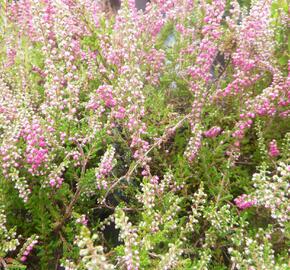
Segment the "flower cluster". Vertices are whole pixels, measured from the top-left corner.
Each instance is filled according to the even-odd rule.
[[[217,126],[215,126],[213,127],[208,130],[204,132],[205,137],[211,138],[215,137],[219,135],[221,131],[221,128]]]
[[[76,222],[84,225],[87,226],[88,221],[86,216],[85,215],[81,215],[76,221]]]
[[[194,231],[194,228],[195,226],[198,222],[198,218],[200,218],[202,216],[204,208],[204,206],[206,202],[206,198],[207,196],[205,192],[204,194],[204,188],[202,183],[198,190],[194,195],[194,197],[192,201],[192,205],[191,208],[192,212],[189,216],[189,220],[186,225],[186,230],[190,231]]]
[[[255,188],[253,195],[256,199],[259,206],[263,206],[271,211],[271,217],[278,221],[279,225],[283,228],[289,220],[289,207],[288,196],[289,186],[290,168],[288,164],[283,162],[278,162],[277,172],[273,172],[273,176],[269,175],[269,171],[266,170],[266,168],[261,168],[260,172],[253,175],[253,184]]]
[[[276,157],[280,155],[280,152],[278,147],[277,144],[276,140],[272,140],[269,144],[269,156],[272,157]]]
[[[210,69],[218,50],[216,42],[220,37],[222,33],[219,26],[221,22],[224,11],[225,5],[225,1],[221,0],[215,0],[212,5],[207,4],[205,7],[206,14],[204,18],[204,25],[201,31],[204,37],[201,42],[200,47],[200,52],[196,60],[196,66],[190,68],[189,72],[192,77],[207,82],[211,79]]]
[[[196,157],[198,156],[198,152],[201,146],[202,142],[202,132],[198,126],[197,124],[193,130],[193,137],[191,137],[188,143],[186,150],[184,154],[189,161],[189,162],[193,162]]]
[[[59,188],[64,180],[63,176],[62,176],[66,168],[69,164],[69,161],[65,160],[60,164],[60,165],[53,170],[52,167],[50,174],[48,176],[48,181],[50,186],[53,187],[57,187]]]
[[[34,247],[38,242],[38,236],[36,235],[34,235],[29,238],[28,238],[20,251],[18,256],[21,256],[20,259],[21,262],[25,262],[27,259],[27,258],[31,252],[34,248]]]
[[[27,170],[32,174],[36,174],[38,171],[39,167],[40,167],[46,163],[48,159],[48,146],[46,141],[45,138],[43,130],[38,120],[37,119],[33,119],[31,123],[25,123],[25,125],[21,133],[21,135],[26,142],[27,147],[25,153],[26,158],[26,162],[32,167]]]
[[[163,256],[161,260],[159,265],[160,267],[160,269],[165,270],[174,269],[174,267],[178,266],[179,260],[179,256],[183,255],[182,254],[182,249],[179,248],[180,244],[180,242],[179,242],[175,244],[169,244],[169,249],[168,253]]]
[[[138,270],[139,268],[139,259],[140,261],[139,255],[137,237],[136,229],[133,226],[131,222],[129,222],[128,218],[125,214],[121,209],[117,209],[115,215],[115,220],[116,228],[121,230],[120,231],[120,235],[119,233],[120,240],[124,241],[125,250],[125,254],[123,258],[124,261],[126,265],[126,269],[129,270]]]
[[[96,90],[97,96],[93,98],[95,99],[89,102],[87,106],[89,109],[93,109],[95,110],[99,108],[101,106],[100,101],[104,101],[103,102],[106,107],[113,107],[116,105],[116,101],[113,96],[113,91],[112,86],[108,85],[102,85]]]
[[[242,243],[243,247],[243,251],[238,250],[232,247],[228,249],[232,261],[236,268],[237,269],[248,269],[253,270],[259,267],[262,269],[272,269],[276,270],[281,269],[283,270],[288,268],[287,263],[275,263],[274,254],[273,248],[270,242],[271,234],[274,232],[271,230],[264,232],[261,230],[259,230],[255,237],[243,237]]]
[[[96,178],[97,186],[100,190],[102,188],[106,189],[108,186],[108,182],[107,184],[106,178],[111,172],[115,164],[116,159],[115,161],[114,157],[115,153],[115,148],[114,150],[113,146],[109,146],[106,152],[102,158],[100,163],[98,167],[96,169],[95,174]]]
[[[290,98],[290,62],[287,57],[287,14],[289,10],[287,1],[240,0],[171,0],[149,1],[139,10],[134,0],[18,0],[1,3],[0,60],[0,200],[4,210],[0,212],[0,268],[15,268],[15,258],[19,267],[42,269],[59,269],[60,263],[68,270],[99,269],[257,269],[285,269],[287,242],[286,230],[289,226],[289,150],[290,140],[288,125]],[[36,244],[37,252],[31,253]]]
[[[8,230],[6,225],[7,219],[7,218],[3,209],[0,209],[0,239],[1,243],[0,250],[0,254],[5,256],[8,252],[13,251],[15,250],[20,243],[17,237],[15,229],[12,229]]]
[[[92,235],[88,228],[83,224],[80,229],[80,233],[75,237],[75,242],[80,249],[80,255],[82,259],[81,263],[77,265],[67,259],[63,264],[66,270],[75,269],[83,269],[81,268],[96,270],[98,269],[111,270],[116,268],[111,264],[106,261],[106,257],[102,246],[95,246],[94,241],[98,238],[96,234]]]
[[[249,198],[249,196],[245,194],[243,194],[238,197],[234,199],[234,201],[238,208],[242,210],[246,209],[250,207],[251,207],[256,204],[256,200],[254,199]]]

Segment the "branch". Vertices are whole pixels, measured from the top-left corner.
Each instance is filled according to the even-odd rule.
[[[143,158],[147,156],[154,148],[159,146],[168,139],[171,134],[177,129],[182,126],[183,122],[189,118],[190,116],[190,114],[188,114],[180,120],[175,126],[167,128],[167,129],[164,133],[145,153],[143,157]],[[105,204],[106,199],[109,194],[123,179],[127,179],[131,177],[132,174],[138,166],[142,163],[142,159],[139,159],[132,168],[128,170],[128,171],[125,175],[121,177],[117,180],[112,185],[107,191],[101,203],[101,204]]]
[[[77,189],[70,203],[66,208],[65,213],[61,221],[57,222],[54,228],[54,231],[58,233],[67,220],[69,219],[72,213],[73,206],[75,205],[79,198],[82,190],[81,185],[78,185]],[[89,152],[86,158],[84,151],[78,142],[76,140],[77,145],[83,159],[81,171],[81,174],[78,180],[78,182],[83,177],[85,173],[86,167],[90,154]]]

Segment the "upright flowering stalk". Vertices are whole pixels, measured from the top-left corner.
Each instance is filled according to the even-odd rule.
[[[6,44],[6,48],[7,60],[5,64],[5,67],[8,68],[14,64],[15,63],[15,59],[17,55],[17,51],[15,47],[16,46],[15,41],[14,43],[11,37],[9,38],[7,38]]]
[[[273,76],[273,80],[270,86],[264,89],[260,94],[255,96],[252,98],[248,98],[245,104],[245,107],[242,114],[240,114],[240,119],[235,126],[235,130],[232,135],[236,139],[236,143],[239,143],[244,137],[246,132],[252,125],[255,118],[260,116],[261,117],[265,116],[272,117],[278,115],[283,118],[284,112],[287,116],[287,109],[284,108],[290,103],[290,99],[288,87],[287,79],[282,76],[279,71],[275,71],[277,72]]]
[[[217,0],[212,2],[212,4],[207,4],[205,7],[206,14],[204,18],[204,25],[201,32],[203,36],[199,48],[199,52],[196,59],[195,65],[189,69],[189,73],[193,79],[203,81],[204,83],[208,83],[212,76],[210,70],[218,50],[217,43],[218,40],[221,36],[222,32],[220,28],[220,25],[224,11],[225,5],[225,1],[221,0]],[[200,87],[194,84],[192,91],[196,90]]]
[[[199,123],[203,107],[209,97],[208,88],[210,80],[212,79],[211,68],[218,51],[218,41],[222,33],[220,27],[220,25],[224,11],[225,6],[225,2],[221,0],[211,2],[213,4],[206,4],[206,14],[204,18],[204,25],[201,32],[202,32],[203,38],[200,44],[200,50],[197,56],[196,61],[194,66],[189,68],[188,72],[192,79],[191,88],[195,98],[192,107],[192,116],[190,120],[191,127],[193,136],[190,140],[185,155],[191,163],[195,158],[201,145],[202,136],[201,135],[200,125],[196,125]]]
[[[43,61],[44,67],[42,71],[43,75],[43,83],[45,96],[45,100],[41,105],[42,112],[46,115],[55,115],[56,110],[63,111],[62,117],[72,120],[78,109],[79,105],[79,95],[81,83],[79,80],[76,64],[81,55],[80,40],[75,37],[88,34],[87,30],[84,26],[83,22],[77,20],[75,16],[72,12],[75,8],[68,3],[64,1],[55,2],[55,1],[40,1],[33,4],[34,10],[38,13],[35,16],[35,24],[39,30],[37,39],[41,41],[41,47],[40,51],[43,56]],[[69,8],[72,8],[71,13]]]
[[[24,94],[17,88],[13,89],[10,88],[2,76],[0,76],[0,115],[1,137],[0,150],[1,172],[5,179],[5,180],[12,181],[15,188],[19,193],[19,197],[23,199],[24,202],[27,202],[29,194],[31,193],[27,179],[19,171],[25,161],[23,163],[23,149],[19,148],[24,123],[26,123],[26,115],[29,114],[28,110],[24,109],[26,101]],[[1,74],[4,71],[0,71]]]
[[[14,21],[15,21],[18,26],[20,30],[20,33],[23,34],[28,35],[31,40],[36,41],[37,41],[37,30],[38,30],[36,26],[34,14],[33,14],[35,10],[34,8],[35,2],[32,0],[19,0],[21,1],[13,2],[10,6],[9,4],[7,8],[8,16]]]
[[[118,77],[115,78],[115,74],[107,73],[115,82],[114,89],[114,94],[116,105],[112,111],[113,123],[113,128],[117,122],[121,122],[123,128],[129,131],[131,144],[130,145],[133,151],[133,155],[135,159],[139,160],[142,166],[148,169],[146,165],[150,160],[145,154],[149,147],[149,143],[142,138],[146,131],[146,126],[142,119],[145,113],[144,103],[145,99],[143,91],[145,74],[141,69],[142,60],[138,56],[142,51],[138,46],[141,39],[141,33],[137,23],[138,19],[138,15],[134,10],[130,4],[125,1],[122,5],[121,9],[117,15],[113,33],[110,40],[106,37],[102,36],[101,46],[102,52],[108,64],[114,65],[119,72]]]
[[[192,131],[193,135],[190,139],[187,146],[186,150],[184,154],[186,158],[187,158],[189,162],[193,162],[197,156],[202,143],[202,132],[198,125],[196,125]]]
[[[283,162],[279,162],[277,167],[277,171],[273,173],[272,177],[266,169],[267,168],[261,168],[259,172],[254,174],[252,178],[253,184],[255,189],[252,195],[256,198],[257,206],[263,206],[270,210],[272,218],[276,220],[283,229],[289,220],[289,200],[288,200],[290,172],[290,168],[288,164]]]
[[[70,162],[70,161],[65,159],[59,166],[51,166],[49,175],[48,176],[48,181],[47,181],[51,187],[55,187],[60,188],[62,184],[63,180],[64,182],[63,174],[66,168],[69,166]]]
[[[34,248],[34,247],[38,242],[38,236],[36,235],[34,235],[32,236],[26,240],[26,241],[18,255],[20,259],[21,262],[25,262],[27,259],[27,258]]]
[[[173,244],[169,244],[169,249],[168,253],[163,256],[159,264],[160,269],[173,269],[178,266],[179,262],[179,258],[182,254],[183,252],[181,248],[180,247],[182,243],[183,242],[179,241],[178,242]]]
[[[20,115],[19,108],[22,104],[22,96],[14,93],[13,90],[8,87],[3,78],[0,77],[0,123],[3,130],[1,141],[0,150],[0,154],[2,161],[1,165],[4,176],[7,176],[10,168],[19,166],[18,162],[20,158],[21,153],[17,149],[17,143],[20,137],[21,125],[17,119]]]
[[[268,69],[264,64],[268,66],[272,64],[270,62],[274,47],[273,38],[273,31],[271,28],[270,9],[272,1],[267,1],[264,3],[261,1],[255,1],[252,6],[248,15],[242,18],[240,26],[236,20],[236,26],[233,20],[229,19],[227,20],[230,26],[234,31],[234,38],[237,43],[237,50],[232,54],[233,64],[235,69],[234,80],[226,86],[226,88],[217,92],[218,95],[226,96],[230,94],[236,94],[242,92],[247,87],[248,87],[257,81],[261,77],[257,74],[253,74],[254,69],[257,68],[264,70],[264,71]],[[232,14],[236,14],[236,18],[239,13],[238,5],[235,1],[232,10]]]
[[[232,62],[234,68],[233,79],[224,89],[218,89],[214,98],[223,99],[228,96],[235,95],[239,95],[240,100],[239,102],[242,112],[240,115],[240,120],[236,123],[234,132],[232,134],[235,139],[236,151],[239,152],[239,146],[241,141],[244,137],[247,130],[252,126],[253,120],[258,115],[269,115],[273,116],[276,110],[274,102],[270,101],[273,97],[269,99],[266,94],[267,88],[261,94],[257,95],[253,86],[265,74],[269,72],[272,73],[273,79],[270,92],[274,94],[273,88],[281,79],[280,73],[275,66],[275,64],[272,60],[275,46],[274,41],[274,32],[271,23],[271,7],[272,1],[267,1],[264,3],[261,1],[253,1],[249,14],[241,16],[238,3],[234,2],[231,10],[232,18],[228,17],[227,22],[231,31],[232,40],[236,43],[231,54]],[[254,98],[249,98],[249,91],[253,93]]]
[[[47,162],[48,158],[48,146],[46,141],[44,135],[42,128],[38,120],[37,119],[33,119],[31,123],[27,123],[22,131],[22,136],[26,142],[27,146],[25,151],[26,161],[30,166],[31,167],[27,170],[32,174],[36,174],[38,171],[39,167],[40,167]]]
[[[138,246],[136,229],[133,227],[132,223],[128,221],[128,217],[125,214],[122,209],[116,209],[115,216],[115,220],[116,228],[121,230],[120,231],[120,235],[119,236],[120,240],[124,241],[125,247],[123,259],[126,265],[126,269],[129,270],[138,270],[139,268],[139,262],[140,258],[139,257]]]
[[[100,163],[95,173],[97,182],[97,186],[99,189],[104,188],[104,189],[108,188],[108,184],[106,178],[110,173],[112,170],[114,166],[116,161],[114,158],[115,152],[115,148],[114,150],[113,146],[109,146],[106,152],[102,158]]]
[[[276,140],[272,140],[269,144],[269,152],[268,152],[270,157],[276,157],[280,155],[280,152],[278,147],[277,144]]]
[[[103,247],[99,245],[97,246],[93,243],[98,237],[96,234],[92,235],[90,231],[86,225],[82,224],[79,232],[75,238],[75,242],[78,247],[80,251],[79,254],[81,258],[80,262],[77,265],[67,259],[63,264],[66,270],[75,269],[89,269],[96,270],[98,269],[111,270],[115,269],[114,265],[110,264],[107,260],[105,255]]]
[[[3,209],[0,209],[0,244],[1,242],[0,248],[0,252],[3,257],[4,254],[4,256],[9,252],[14,251],[20,243],[16,235],[16,230],[14,229],[7,229],[7,218]]]

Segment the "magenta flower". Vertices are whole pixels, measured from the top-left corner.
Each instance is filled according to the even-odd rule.
[[[268,153],[270,157],[276,157],[280,155],[280,152],[278,148],[276,140],[272,140],[269,144],[269,149]]]
[[[217,126],[215,126],[209,129],[209,130],[204,132],[204,135],[209,138],[211,138],[215,137],[219,135],[221,131],[221,128]]]
[[[256,200],[254,199],[249,198],[249,196],[245,194],[243,194],[241,195],[235,199],[234,200],[235,203],[238,208],[242,210],[246,209],[256,204]]]

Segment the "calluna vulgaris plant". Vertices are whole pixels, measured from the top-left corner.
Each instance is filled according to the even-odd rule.
[[[144,10],[136,10],[135,0],[123,0],[119,10],[108,11],[108,5],[103,0],[29,0],[7,1],[1,0],[0,60],[0,268],[7,269],[67,270],[152,269],[201,269],[285,270],[290,268],[288,259],[289,229],[290,132],[289,128],[290,98],[289,27],[287,0],[150,0]]]

